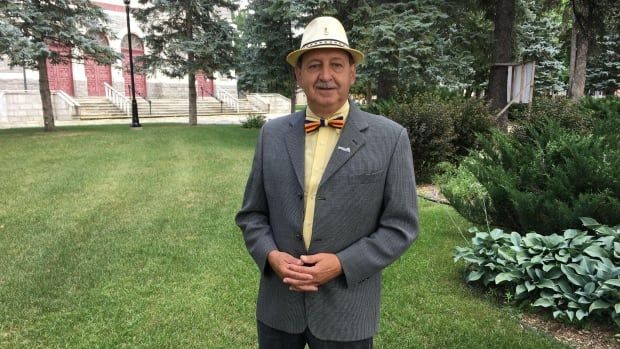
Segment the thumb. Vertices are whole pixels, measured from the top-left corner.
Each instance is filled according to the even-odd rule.
[[[318,263],[320,259],[318,255],[304,255],[300,256],[301,261],[305,264],[313,264]]]

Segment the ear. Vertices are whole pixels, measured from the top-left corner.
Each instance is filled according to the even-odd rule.
[[[296,80],[299,84],[299,82],[301,78],[301,67],[300,69],[299,65],[295,65],[294,71]]]
[[[350,76],[351,84],[354,84],[356,80],[356,66],[354,63],[351,67],[351,68]]]

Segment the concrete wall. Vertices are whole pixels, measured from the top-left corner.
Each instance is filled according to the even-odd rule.
[[[39,92],[31,90],[23,91],[16,90],[14,91],[4,90],[0,92],[0,122],[9,123],[26,123],[41,120],[43,117],[42,105]],[[55,93],[52,93],[52,102],[55,120],[71,120],[75,112],[73,107]]]
[[[283,96],[279,94],[271,93],[259,93],[255,94],[248,94],[247,96],[248,100],[257,106],[260,110],[271,114],[274,113],[286,113],[290,112],[290,99]]]

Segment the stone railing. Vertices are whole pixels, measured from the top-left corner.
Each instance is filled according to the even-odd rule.
[[[61,90],[57,90],[56,92],[55,90],[55,95],[59,97],[64,103],[68,105],[70,110],[71,110],[70,115],[72,115],[79,116],[80,112],[79,108],[80,106],[79,102],[78,102],[72,97],[68,95],[68,94]]]
[[[131,103],[130,99],[125,96],[121,93],[108,84],[104,82],[105,92],[106,98],[113,104],[121,110],[127,114],[127,116],[130,116],[131,110]]]
[[[269,113],[289,113],[291,100],[288,98],[276,93],[253,93],[247,95],[248,100],[255,105],[262,111]]]
[[[266,101],[262,99],[260,94],[247,94],[246,96],[249,102],[260,111],[262,112],[269,113],[271,108],[270,104]]]
[[[233,109],[237,112],[239,112],[239,100],[224,89],[218,89],[220,88],[216,89],[216,96],[220,101],[224,103],[229,107]]]

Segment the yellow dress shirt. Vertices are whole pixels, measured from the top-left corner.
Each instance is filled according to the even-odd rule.
[[[332,127],[319,127],[317,131],[305,135],[304,185],[304,205],[305,209],[303,227],[303,236],[306,249],[308,249],[310,245],[312,234],[317,191],[323,174],[334,149],[340,137],[341,129],[337,129]],[[326,118],[336,115],[342,115],[346,124],[350,106],[348,100],[339,110]],[[306,112],[308,116],[319,117],[307,107]]]

